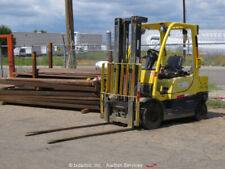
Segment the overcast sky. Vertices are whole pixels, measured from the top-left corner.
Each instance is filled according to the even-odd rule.
[[[114,18],[119,17],[129,17],[135,15],[148,17],[150,22],[174,21],[178,22],[182,21],[182,0],[73,0],[74,6],[75,30],[76,31],[84,33],[103,33],[107,30],[113,30]],[[20,32],[29,31],[31,32],[35,29],[43,29],[49,32],[56,32],[60,33],[65,32],[65,15],[64,0],[0,0],[0,25],[4,24],[10,27],[14,31]],[[201,28],[225,28],[225,0],[187,0],[187,22],[190,23],[199,24]]]

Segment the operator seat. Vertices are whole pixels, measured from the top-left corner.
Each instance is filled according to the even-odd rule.
[[[174,55],[176,56],[170,56],[167,61],[165,68],[166,70],[171,71],[176,71],[182,69],[183,56],[182,58],[182,56],[178,56]]]
[[[174,55],[176,56],[170,56],[167,61],[167,62],[163,71],[159,73],[159,78],[172,78],[181,76],[185,76],[184,75],[182,68],[183,57],[182,56],[178,56]]]

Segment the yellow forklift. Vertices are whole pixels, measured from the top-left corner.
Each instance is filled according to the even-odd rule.
[[[88,137],[128,131],[141,127],[147,129],[153,129],[159,127],[162,121],[193,116],[196,120],[200,120],[206,117],[207,113],[207,109],[206,102],[208,98],[208,77],[199,75],[199,69],[201,65],[201,60],[198,51],[198,40],[197,36],[199,31],[198,25],[165,22],[159,23],[145,24],[148,19],[144,17],[134,16],[130,18],[115,18],[115,38],[113,62],[107,65],[103,64],[102,68],[101,87],[101,116],[106,121],[103,123],[46,130],[26,132],[26,136],[30,136],[67,130],[77,129],[112,124],[122,124],[121,128],[89,133],[61,138],[48,140],[49,145],[50,144]],[[177,30],[182,32],[184,36],[184,43],[187,39],[187,33],[190,33],[191,44],[190,45],[192,50],[191,55],[191,65],[187,71],[183,56],[179,56],[166,49],[166,44],[173,30]],[[156,48],[149,48],[147,52],[148,55],[144,57],[147,62],[145,66],[142,63],[142,34],[149,30],[159,33],[160,39],[157,51]]]
[[[179,23],[172,23],[168,22],[145,24],[148,18],[136,16],[124,19],[120,18],[115,19],[115,31],[114,58],[113,62],[108,64],[106,72],[103,64],[102,75],[106,75],[106,82],[102,76],[101,89],[101,114],[108,123],[117,122],[125,124],[130,128],[139,127],[143,127],[147,129],[153,129],[159,127],[162,121],[193,116],[196,120],[200,120],[206,117],[207,113],[207,109],[206,102],[208,98],[208,77],[199,75],[199,69],[201,65],[201,61],[198,50],[198,37],[199,29],[198,25]],[[185,70],[184,60],[184,56],[170,55],[169,57],[166,48],[167,41],[173,30],[182,32],[184,36],[184,44],[187,39],[187,33],[189,33],[192,44],[192,54],[190,55],[192,62],[189,70]],[[145,67],[141,64],[142,42],[141,38],[143,33],[148,30],[153,30],[159,34],[160,38],[159,48],[158,50],[151,48],[148,51],[148,62]]]

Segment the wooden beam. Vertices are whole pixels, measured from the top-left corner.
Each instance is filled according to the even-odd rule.
[[[16,104],[34,105],[43,106],[57,107],[62,108],[70,108],[81,109],[88,108],[90,110],[99,110],[99,105],[87,105],[77,104],[71,103],[73,104],[62,103],[46,102],[41,101],[39,100],[35,101],[27,100],[18,99],[10,98],[2,98],[3,103],[4,102]]]
[[[7,100],[11,100],[9,99],[16,100],[31,101],[35,102],[38,101],[39,103],[39,101],[48,103],[52,102],[50,103],[57,103],[55,104],[59,103],[72,104],[91,105],[100,105],[100,101],[94,100],[69,100],[54,98],[50,98],[34,96],[24,96],[10,95],[6,95],[4,96],[0,95],[0,100],[4,101]]]
[[[37,65],[36,52],[32,52],[32,78],[37,78],[38,77],[37,70]]]
[[[98,97],[97,93],[91,92],[74,92],[58,91],[42,91],[36,90],[22,89],[14,88],[16,89],[4,90],[0,90],[0,95],[16,95],[31,96],[45,96],[58,97],[56,96],[65,97],[78,97],[88,99],[90,97]]]
[[[49,88],[57,90],[65,90],[78,91],[82,91],[99,92],[97,86],[96,88],[97,83],[92,81],[82,80],[76,80],[58,79],[38,79],[20,78],[1,78],[0,80],[0,84],[5,84],[14,85],[20,87],[32,87]]]
[[[68,74],[52,73],[41,73],[39,70],[38,73],[38,77],[41,78],[46,78],[63,79],[80,79],[95,78],[99,76],[101,76],[101,74],[81,73]],[[12,74],[16,77],[22,77],[31,78],[32,76],[32,72],[23,72],[17,73],[19,72],[16,72]]]
[[[59,96],[61,95],[57,96],[46,96],[30,95],[19,94],[21,95],[16,94],[16,92],[11,94],[4,94],[4,96],[0,90],[0,97],[13,97],[17,98],[15,97],[29,98],[34,99],[38,98],[42,100],[43,99],[47,99],[52,100],[50,99],[60,100],[64,100],[65,102],[68,101],[78,101],[76,100],[82,101],[99,102],[100,100],[100,98],[96,97],[73,97]]]
[[[94,87],[95,82],[94,81],[82,80],[78,80],[62,79],[38,79],[22,78],[0,78],[0,85],[1,83],[4,84],[10,84],[14,85],[15,84],[16,86],[17,82],[19,84],[25,83],[23,84],[28,83],[44,83],[54,85],[68,85],[79,86],[83,86]]]
[[[15,60],[14,55],[13,44],[14,46],[13,41],[14,43],[13,39],[13,35],[12,34],[9,34],[5,35],[0,35],[0,40],[1,38],[5,38],[7,39],[8,55],[9,72],[9,76],[12,77],[13,77],[13,73],[15,72]]]
[[[52,43],[49,43],[48,46],[48,50],[49,64],[49,68],[52,69],[53,67],[53,54],[52,47],[53,47]]]

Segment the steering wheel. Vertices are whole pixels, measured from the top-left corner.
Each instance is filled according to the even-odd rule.
[[[159,51],[158,51],[154,49],[150,49],[147,51],[151,53],[155,53],[159,54]]]

